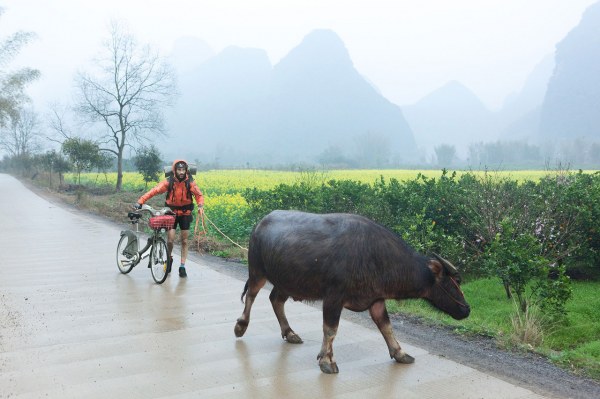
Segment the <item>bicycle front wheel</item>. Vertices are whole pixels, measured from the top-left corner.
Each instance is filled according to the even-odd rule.
[[[152,246],[151,251],[150,257],[149,264],[151,271],[152,276],[155,282],[159,284],[163,283],[166,279],[168,275],[167,271],[168,257],[168,253],[167,246],[163,238],[156,238]]]
[[[116,260],[118,268],[121,273],[125,274],[129,273],[136,264],[137,259],[136,258],[137,243],[133,241],[136,239],[128,234],[123,234],[120,239],[117,246],[116,256]]]

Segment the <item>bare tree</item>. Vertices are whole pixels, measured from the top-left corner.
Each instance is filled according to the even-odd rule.
[[[12,71],[7,70],[8,65],[20,51],[25,44],[34,37],[34,33],[19,31],[4,39],[0,40],[0,127],[8,127],[10,119],[18,119],[21,105],[29,99],[24,92],[26,85],[38,78],[40,74],[38,70],[27,68],[23,68]],[[0,16],[4,10],[0,6]]]
[[[40,146],[40,140],[39,124],[37,114],[31,109],[21,109],[18,115],[11,118],[10,126],[2,128],[2,133],[0,136],[0,147],[14,157],[21,157],[25,155],[29,155],[39,150]]]
[[[151,142],[156,135],[164,135],[163,108],[171,105],[176,93],[174,71],[148,46],[140,46],[121,24],[113,21],[111,25],[111,38],[105,44],[106,53],[104,58],[97,60],[95,74],[80,73],[76,79],[80,94],[77,109],[80,115],[88,122],[102,124],[104,133],[99,134],[98,141],[101,150],[113,153],[117,159],[117,177],[116,190],[120,192],[122,185],[122,173],[124,149],[128,146],[142,145]]]
[[[75,137],[67,120],[67,109],[56,102],[50,106],[50,111],[46,118],[47,119],[49,128],[51,133],[45,138],[48,140],[62,145],[65,140]]]

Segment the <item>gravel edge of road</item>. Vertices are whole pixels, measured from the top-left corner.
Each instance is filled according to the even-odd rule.
[[[396,337],[401,345],[405,343],[424,348],[431,354],[450,359],[521,387],[528,389],[537,394],[553,398],[594,399],[600,398],[600,384],[590,379],[573,374],[554,365],[547,359],[542,356],[526,352],[511,352],[498,348],[491,338],[459,335],[444,327],[432,326],[422,322],[416,318],[397,314],[390,315]],[[188,258],[197,263],[205,265],[216,271],[244,282],[247,278],[247,267],[243,264],[213,256],[190,251]],[[123,227],[122,225],[102,216],[66,203],[49,191],[26,182],[25,186],[41,197],[56,205],[72,211],[81,212],[98,221],[114,226]],[[376,328],[367,312],[356,313],[344,310],[342,318],[359,324],[367,328]],[[382,337],[382,354],[386,357],[385,344]],[[320,303],[308,305],[320,308]],[[240,293],[244,286],[240,284]]]

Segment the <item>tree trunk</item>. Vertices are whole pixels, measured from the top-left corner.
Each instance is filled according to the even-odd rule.
[[[122,155],[123,152],[121,148],[119,151],[117,165],[117,173],[116,192],[120,192],[122,188],[122,181],[123,177],[122,164],[123,164]]]
[[[510,288],[510,284],[505,280],[503,280],[503,285],[505,289],[506,294],[508,299],[512,298],[512,296]]]

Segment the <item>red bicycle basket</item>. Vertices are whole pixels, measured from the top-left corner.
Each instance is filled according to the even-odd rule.
[[[164,229],[168,230],[173,228],[175,221],[175,216],[169,215],[162,215],[160,216],[155,216],[150,218],[149,221],[149,225],[151,229],[155,229],[155,230],[164,228]]]

